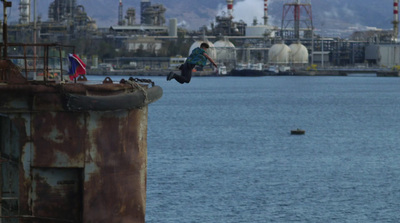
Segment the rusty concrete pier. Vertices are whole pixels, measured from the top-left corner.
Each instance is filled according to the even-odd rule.
[[[162,89],[150,81],[132,80],[121,80],[118,84],[109,80],[99,84],[89,84],[85,82],[67,82],[45,79],[43,81],[29,80],[28,75],[22,75],[26,69],[16,66],[9,60],[0,60],[0,144],[1,154],[0,167],[1,171],[0,186],[1,203],[0,222],[42,223],[48,222],[127,223],[145,222],[147,159],[147,125],[148,105],[162,97]]]

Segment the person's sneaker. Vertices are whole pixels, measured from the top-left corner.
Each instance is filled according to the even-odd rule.
[[[167,81],[171,81],[169,80],[173,79],[174,74],[175,73],[171,72],[167,75]]]

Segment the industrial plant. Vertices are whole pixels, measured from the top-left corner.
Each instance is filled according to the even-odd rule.
[[[282,19],[279,27],[269,24],[268,7],[268,0],[263,0],[263,11],[262,24],[255,19],[252,24],[246,24],[242,19],[233,17],[234,0],[226,0],[227,9],[223,14],[215,17],[213,22],[197,31],[189,31],[179,27],[177,18],[165,18],[166,8],[161,4],[154,4],[148,0],[141,0],[139,10],[131,7],[124,11],[122,0],[115,3],[118,8],[118,24],[105,28],[98,28],[95,20],[88,15],[82,5],[78,5],[76,0],[67,1],[55,0],[48,7],[48,21],[42,21],[41,17],[35,15],[35,3],[30,0],[20,0],[19,6],[20,12],[18,24],[9,24],[7,32],[8,38],[17,42],[54,42],[69,43],[83,38],[94,43],[101,41],[105,41],[113,46],[116,51],[127,51],[131,56],[124,55],[112,58],[92,52],[81,52],[83,59],[95,73],[104,68],[104,64],[112,64],[111,70],[119,70],[121,75],[124,68],[163,70],[171,68],[172,57],[187,57],[193,47],[198,45],[199,41],[208,42],[211,47],[209,52],[221,66],[226,68],[228,72],[233,69],[254,68],[266,70],[272,67],[300,71],[332,69],[339,67],[355,67],[369,69],[394,70],[400,63],[400,54],[398,46],[398,0],[393,1],[393,16],[393,30],[385,30],[373,29],[365,31],[356,31],[347,39],[336,37],[326,37],[316,34],[313,22],[311,0],[292,0],[282,4]],[[180,55],[168,55],[161,51],[166,47],[166,43],[176,42],[179,40],[192,41],[191,49]],[[138,51],[151,52],[152,56],[135,56]],[[204,68],[212,70],[211,66]]]
[[[191,51],[205,42],[210,46],[207,52],[218,64],[218,71],[209,66],[193,68],[194,75],[347,75],[353,71],[374,72],[378,75],[399,76],[400,56],[398,37],[398,0],[393,2],[393,30],[372,30],[364,32],[355,32],[350,39],[326,37],[316,34],[313,23],[311,1],[294,0],[283,4],[283,13],[280,27],[269,24],[268,0],[263,1],[264,16],[262,25],[255,20],[251,25],[233,16],[234,0],[227,0],[227,13],[215,17],[215,22],[197,31],[190,31],[178,26],[178,19],[165,17],[166,8],[161,4],[153,4],[148,0],[141,0],[140,9],[130,8],[124,11],[123,0],[115,1],[117,24],[106,28],[99,28],[96,22],[76,0],[53,0],[48,7],[48,17],[46,21],[36,14],[36,0],[21,0],[14,6],[11,1],[1,0],[3,11],[2,41],[0,45],[0,161],[0,223],[85,222],[130,223],[144,223],[146,211],[147,169],[147,136],[149,105],[162,97],[164,91],[150,79],[131,77],[142,75],[165,75],[183,63]],[[9,7],[19,7],[19,21],[9,22],[7,15]],[[85,79],[87,75],[107,75],[102,83]],[[111,75],[125,75],[130,77],[116,81],[111,80]]]

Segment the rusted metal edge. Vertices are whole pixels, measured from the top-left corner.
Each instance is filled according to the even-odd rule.
[[[86,94],[89,92],[96,94],[99,92],[103,92],[100,94],[107,94],[111,93],[116,94],[120,92],[126,92],[127,90],[132,91],[132,86],[125,84],[98,84],[94,85],[76,84],[41,84],[34,82],[29,84],[20,84],[16,85],[6,84],[0,84],[0,92],[16,92],[23,93],[21,92],[38,93],[56,93],[62,91],[66,91],[72,93],[82,94]]]
[[[0,216],[0,219],[4,218],[5,219],[27,219],[36,220],[40,220],[48,222],[70,222],[72,223],[77,221],[61,219],[51,218],[40,217],[28,215],[16,215],[14,216]]]
[[[154,86],[154,87],[146,89],[142,91],[138,90],[130,93],[125,93],[116,95],[102,96],[89,96],[81,95],[77,94],[65,93],[66,104],[66,109],[70,111],[109,111],[129,109],[141,108],[151,103],[156,101],[161,98],[163,92],[162,88],[158,86]]]

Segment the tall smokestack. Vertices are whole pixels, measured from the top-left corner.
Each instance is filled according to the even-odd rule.
[[[118,25],[123,25],[123,7],[122,0],[119,0],[119,4],[118,17]]]
[[[233,0],[227,0],[227,7],[228,17],[233,18]]]
[[[268,6],[267,1],[269,0],[264,0],[264,18],[263,16],[264,21],[264,25],[267,25],[268,23],[268,11],[267,13],[268,9]]]
[[[399,0],[394,0],[393,7],[393,11],[394,19],[392,23],[393,23],[393,41],[397,42],[398,34],[399,30],[398,26],[399,22],[399,16],[398,12]]]

